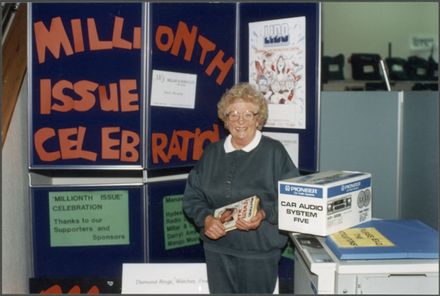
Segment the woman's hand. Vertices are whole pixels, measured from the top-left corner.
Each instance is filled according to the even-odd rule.
[[[240,217],[236,223],[237,228],[244,231],[254,230],[258,228],[264,219],[265,219],[266,215],[263,209],[260,209],[257,213],[251,220],[247,221],[246,221],[241,218]]]
[[[205,218],[204,225],[204,235],[211,239],[216,240],[226,235],[226,232],[224,227],[222,223],[220,220],[211,215],[209,215]]]

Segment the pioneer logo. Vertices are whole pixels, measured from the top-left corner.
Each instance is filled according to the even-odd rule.
[[[323,192],[322,188],[318,188],[288,184],[280,184],[280,193],[284,194],[300,196],[307,197],[322,198],[323,194]]]
[[[315,194],[317,193],[317,189],[316,188],[306,187],[301,187],[289,185],[285,185],[285,187],[284,188],[286,192],[304,193],[311,194]]]
[[[342,185],[341,190],[341,191],[345,192],[343,191],[349,192],[354,190],[358,190],[359,186],[360,188],[361,182],[354,182],[356,183],[345,184],[347,185]]]

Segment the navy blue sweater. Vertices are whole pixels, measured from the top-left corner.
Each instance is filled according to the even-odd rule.
[[[188,178],[183,200],[183,208],[188,217],[200,228],[201,237],[204,242],[204,247],[213,251],[242,256],[259,256],[270,253],[284,247],[287,241],[287,236],[278,231],[278,180],[299,176],[298,170],[293,163],[283,145],[278,141],[263,135],[257,147],[248,152],[242,150],[226,153],[224,149],[224,140],[208,145],[205,150],[202,157],[191,171]],[[211,240],[203,234],[204,221],[207,215],[213,215],[215,209],[253,195],[260,196],[260,206],[264,209],[266,216],[259,228],[249,232],[237,230],[230,231],[223,237],[217,240]]]

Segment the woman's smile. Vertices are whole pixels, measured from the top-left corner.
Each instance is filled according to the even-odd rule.
[[[233,146],[237,149],[241,149],[247,145],[252,141],[255,136],[257,129],[257,122],[255,116],[257,107],[253,104],[242,100],[239,100],[229,106],[228,119],[227,125],[230,133],[232,137],[232,142]]]

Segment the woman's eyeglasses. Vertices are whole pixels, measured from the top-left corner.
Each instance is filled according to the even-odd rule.
[[[241,113],[237,111],[232,111],[226,114],[226,115],[229,121],[237,121],[240,119],[240,115],[246,121],[250,121],[254,119],[254,117],[259,113],[254,113],[250,111],[246,111],[242,113]]]

